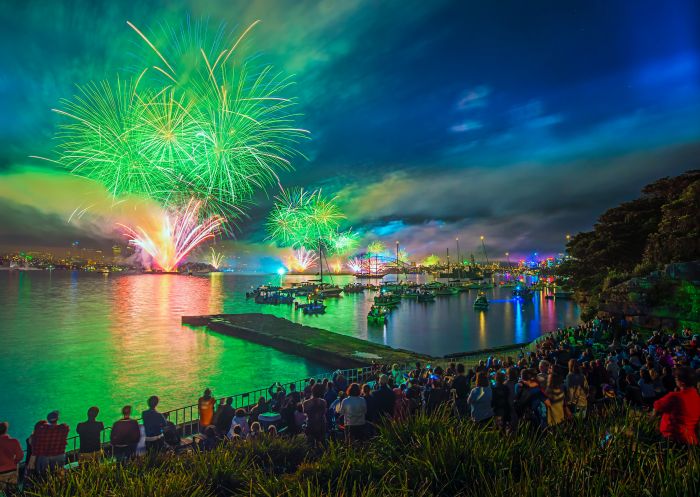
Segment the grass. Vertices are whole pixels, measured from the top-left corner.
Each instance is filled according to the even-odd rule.
[[[589,420],[576,420],[544,434],[523,430],[510,435],[455,420],[444,413],[417,416],[403,423],[390,424],[380,429],[377,437],[361,446],[349,447],[341,443],[331,443],[323,453],[310,450],[303,437],[266,439],[221,448],[211,452],[141,459],[123,467],[113,464],[94,465],[54,476],[26,491],[26,495],[39,496],[249,496],[415,496],[493,496],[542,497],[573,495],[579,497],[608,495],[669,497],[700,495],[700,449],[670,446],[657,440],[657,421],[641,417],[636,412],[615,408]],[[601,444],[607,434],[612,434],[608,444]]]

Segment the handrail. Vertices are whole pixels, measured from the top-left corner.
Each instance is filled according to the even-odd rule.
[[[372,380],[371,376],[378,371],[372,365],[367,367],[348,369],[322,373],[300,379],[278,383],[288,389],[289,385],[294,383],[298,392],[302,392],[310,379],[321,381],[326,378],[332,380],[334,375],[339,374],[343,375],[349,384],[355,382],[367,382]],[[167,411],[162,412],[183,434],[188,435],[197,432],[194,428],[199,422],[199,416],[198,403],[180,407]],[[247,408],[257,403],[260,397],[270,400],[269,387],[255,389],[247,392],[231,395],[221,395],[218,399],[232,397],[234,409]],[[75,435],[67,439],[66,453],[76,453],[79,449],[79,435]],[[106,426],[102,432],[101,437],[102,444],[108,444],[112,427]],[[406,365],[401,365],[402,370],[406,370]],[[140,422],[142,418],[134,418]]]

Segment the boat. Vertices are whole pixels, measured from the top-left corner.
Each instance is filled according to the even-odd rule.
[[[367,316],[368,322],[371,322],[379,324],[383,324],[387,322],[388,318],[388,312],[385,308],[372,306]]]
[[[557,299],[569,299],[572,297],[573,293],[572,291],[560,290],[555,290],[554,293],[554,297]]]
[[[335,285],[327,284],[322,283],[318,285],[315,291],[316,295],[322,298],[339,297],[343,289]]]
[[[302,310],[303,314],[307,315],[314,314],[321,314],[325,313],[326,306],[322,302],[318,301],[313,301],[313,302],[302,304],[295,303],[295,308]]]
[[[516,288],[512,291],[512,295],[517,299],[521,299],[532,298],[534,294],[533,294],[532,290],[526,287],[519,285],[515,287]]]
[[[264,290],[257,293],[254,297],[255,303],[260,304],[269,304],[273,305],[286,304],[290,304],[294,303],[294,295],[291,290]]]
[[[343,293],[348,294],[356,293],[360,293],[364,292],[365,288],[365,285],[358,283],[351,283],[353,284],[348,284],[343,287]]]
[[[374,297],[374,301],[375,305],[392,306],[399,305],[401,301],[399,296],[395,295],[390,292],[387,292]]]
[[[459,289],[458,289],[454,287],[444,286],[443,284],[443,286],[434,290],[434,294],[438,296],[448,296],[455,295],[459,293]]]
[[[480,293],[475,300],[473,304],[473,306],[475,310],[487,310],[489,307],[489,302],[485,295],[486,294]]]
[[[426,292],[422,292],[418,294],[417,301],[420,302],[433,302],[435,299],[435,295],[433,292],[427,291]]]

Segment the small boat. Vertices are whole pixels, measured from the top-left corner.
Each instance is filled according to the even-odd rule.
[[[440,287],[442,288],[436,288],[434,291],[435,295],[440,296],[448,296],[455,295],[459,293],[459,291],[457,288],[453,287],[445,286]]]
[[[328,284],[320,284],[316,289],[315,294],[322,298],[335,297],[339,297],[343,289],[337,286]]]
[[[295,303],[295,308],[302,310],[303,314],[307,315],[316,314],[324,314],[326,307],[322,302],[318,301],[314,301],[306,304],[301,304]]]
[[[400,297],[389,292],[388,292],[374,297],[374,303],[377,305],[390,306],[394,306],[399,305],[401,301]]]
[[[555,290],[553,296],[557,299],[569,299],[572,297],[573,293],[574,292],[562,290]]]
[[[482,293],[478,295],[473,304],[474,309],[477,310],[486,310],[489,308],[489,304],[488,300],[485,295],[485,294]]]
[[[343,288],[343,293],[348,294],[356,293],[360,293],[364,292],[366,286],[358,283],[353,283],[351,284],[345,285]]]
[[[515,288],[512,292],[513,296],[517,299],[524,299],[529,298],[530,300],[533,296],[532,290],[526,287],[518,285]]]
[[[417,301],[420,302],[433,302],[435,299],[435,294],[431,292],[427,291],[426,292],[422,292],[418,294]]]
[[[367,316],[368,322],[378,323],[379,324],[383,324],[387,322],[388,318],[389,311],[384,308],[380,306],[377,307],[373,306],[369,312]]]
[[[546,294],[544,298],[548,300],[553,300],[555,296],[552,294]]]

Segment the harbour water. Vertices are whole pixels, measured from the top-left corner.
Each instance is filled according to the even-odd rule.
[[[215,274],[200,276],[168,275],[107,275],[65,271],[7,272],[0,272],[0,376],[5,384],[0,390],[0,420],[10,420],[12,435],[26,438],[35,422],[54,409],[60,409],[62,420],[75,427],[90,406],[97,405],[106,424],[116,420],[122,405],[131,404],[137,413],[144,409],[147,396],[160,395],[163,410],[193,403],[207,385],[216,396],[237,393],[265,385],[274,380],[290,380],[310,376],[326,369],[303,359],[268,348],[180,325],[180,316],[190,314],[264,312],[305,324],[392,346],[437,356],[533,340],[545,331],[577,322],[580,312],[573,301],[552,301],[538,295],[530,302],[513,301],[510,289],[497,288],[486,292],[491,304],[488,311],[474,311],[475,291],[437,298],[433,304],[404,300],[386,325],[368,325],[366,317],[375,294],[368,292],[326,300],[327,312],[320,316],[305,316],[291,306],[258,305],[244,296],[246,291],[261,284],[282,284],[282,276]],[[350,276],[333,277],[336,285],[355,280]],[[308,279],[288,275],[283,283]]]

